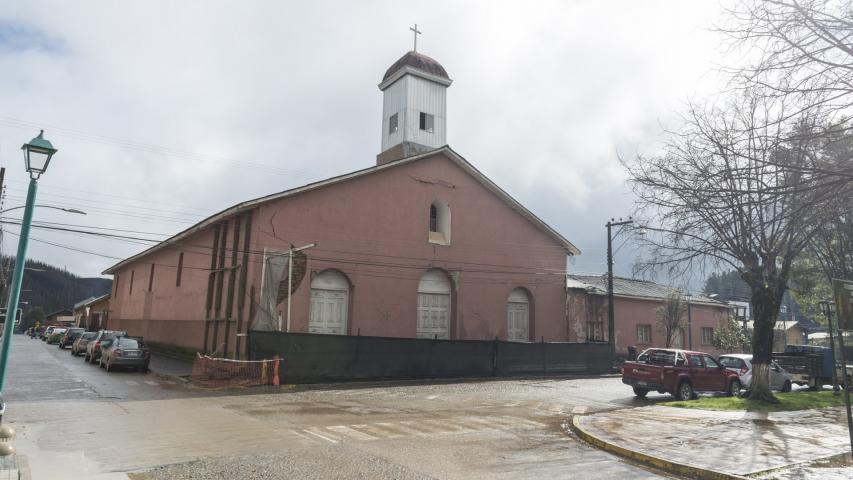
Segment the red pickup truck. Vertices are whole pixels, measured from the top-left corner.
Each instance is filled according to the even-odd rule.
[[[730,396],[736,395],[742,387],[737,373],[727,369],[709,354],[700,352],[671,349],[652,348],[646,350],[634,361],[626,362],[623,366],[622,382],[633,387],[636,396],[645,397],[650,390],[660,393],[670,393],[680,400],[688,400],[693,398],[696,392],[724,392]]]

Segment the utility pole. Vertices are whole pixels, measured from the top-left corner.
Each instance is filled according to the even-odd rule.
[[[615,343],[615,316],[614,303],[613,280],[613,259],[612,242],[613,238],[612,231],[612,227],[617,226],[626,225],[634,222],[630,219],[617,222],[612,219],[606,223],[607,233],[607,266],[608,270],[607,279],[608,311],[608,340],[610,347],[611,364],[614,361],[616,348]]]

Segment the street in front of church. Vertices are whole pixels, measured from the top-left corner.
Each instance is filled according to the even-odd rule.
[[[319,386],[309,390],[285,386],[276,389],[209,391],[169,383],[168,377],[122,372],[107,374],[95,366],[75,361],[54,347],[16,335],[12,372],[27,372],[30,365],[50,365],[56,376],[70,379],[70,385],[39,396],[34,395],[45,382],[36,375],[17,375],[8,392],[14,398],[7,411],[18,434],[16,446],[31,468],[32,478],[113,480],[130,478],[138,479],[299,478],[386,478],[409,479],[436,478],[660,478],[661,474],[631,464],[588,445],[566,430],[565,420],[573,413],[610,410],[650,403],[635,399],[618,378],[526,379]]]

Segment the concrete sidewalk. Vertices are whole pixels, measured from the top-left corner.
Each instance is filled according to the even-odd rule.
[[[845,412],[843,408],[768,413],[716,411],[659,406],[605,412],[584,416],[576,416],[571,420],[574,431],[587,441],[605,450],[679,474],[694,478],[736,478],[846,453],[850,451]],[[853,468],[847,467],[844,473],[849,476],[838,478],[853,478]]]
[[[177,379],[183,381],[188,381],[191,374],[193,364],[187,361],[179,360],[164,356],[152,353],[149,366],[150,370],[156,374]]]

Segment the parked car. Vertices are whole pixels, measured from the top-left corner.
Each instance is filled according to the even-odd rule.
[[[752,362],[753,354],[727,354],[719,357],[719,363],[731,371],[737,373],[743,387],[749,390],[753,374]],[[786,371],[774,361],[772,361],[770,367],[769,377],[771,389],[783,392],[790,392],[792,387],[792,375]]]
[[[47,344],[58,344],[65,333],[67,329],[61,328],[56,328],[47,336]]]
[[[97,336],[97,332],[83,332],[73,343],[71,349],[71,355],[76,356],[85,353],[87,344],[91,340],[95,339]]]
[[[84,328],[76,327],[72,327],[67,330],[62,337],[59,342],[59,348],[63,349],[67,346],[71,345],[77,337],[82,334],[85,330]]]
[[[742,385],[737,373],[730,371],[707,353],[674,349],[651,348],[646,350],[638,356],[636,361],[624,362],[622,382],[632,387],[636,396],[645,397],[650,390],[660,393],[670,393],[680,400],[691,400],[697,392],[725,392],[728,396],[736,395],[740,390]]]
[[[52,334],[53,330],[58,327],[52,326],[50,326],[43,330],[39,336],[39,337],[42,341],[46,341],[50,334]]]
[[[100,358],[103,348],[108,346],[116,338],[122,336],[126,336],[128,332],[119,331],[100,330],[95,338],[89,341],[89,342],[86,346],[85,360],[90,363],[95,363]]]
[[[102,346],[102,354],[99,360],[99,365],[109,371],[116,367],[131,367],[147,373],[150,360],[150,352],[141,338],[122,336],[117,337],[106,346]]]

